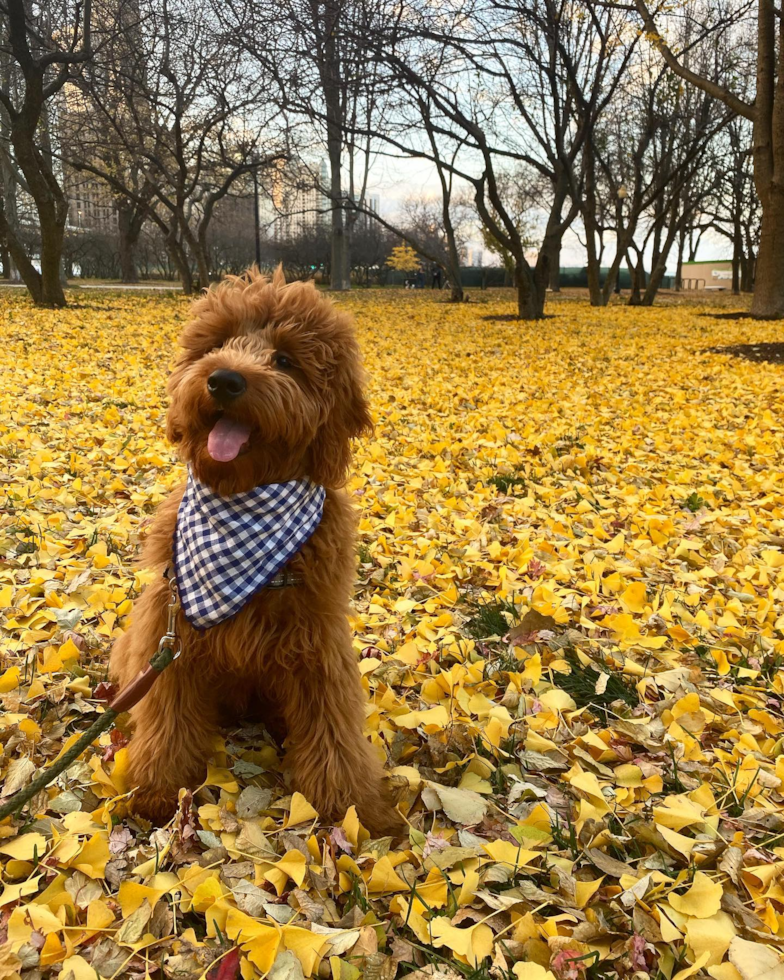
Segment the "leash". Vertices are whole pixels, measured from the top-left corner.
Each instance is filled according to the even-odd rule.
[[[180,598],[175,578],[166,568],[164,575],[169,585],[169,602],[167,608],[167,628],[160,640],[155,654],[137,676],[116,694],[103,713],[59,759],[40,772],[28,786],[18,792],[0,806],[0,821],[14,814],[70,766],[95,739],[112,726],[117,716],[135,706],[150,690],[161,673],[180,656],[182,646],[176,630],[176,619],[180,606]]]

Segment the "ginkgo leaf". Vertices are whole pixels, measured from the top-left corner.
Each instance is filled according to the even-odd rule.
[[[284,826],[288,827],[295,826],[304,823],[310,823],[314,821],[318,818],[318,813],[311,805],[302,794],[295,792],[292,796],[290,809]]]
[[[726,962],[713,966],[706,966],[707,973],[715,980],[743,980],[742,976],[736,968],[730,962]]]
[[[743,980],[784,980],[784,956],[778,951],[772,947],[746,940],[736,935],[729,944],[728,957],[729,961],[740,974]]]
[[[23,757],[24,758],[13,759],[9,764],[2,789],[4,796],[10,796],[18,790],[26,785],[35,772],[35,765],[30,759]]]
[[[540,965],[532,962],[515,963],[511,969],[518,980],[556,980],[554,974]]]
[[[721,963],[727,950],[736,934],[736,930],[733,921],[727,913],[719,911],[709,917],[691,917],[686,924],[685,931],[686,940],[697,958],[704,952],[710,954],[705,966],[712,967]],[[669,902],[672,904],[672,895]]]
[[[474,967],[478,965],[486,958],[492,955],[493,941],[493,933],[489,926],[481,923],[463,928],[453,925],[449,919],[443,918],[436,918],[431,923],[431,931],[434,938],[433,945],[437,947],[446,947],[465,962]]]
[[[199,912],[204,912],[225,894],[224,890],[217,878],[218,877],[210,877],[198,885],[193,893],[191,906],[194,911]]]
[[[368,891],[375,894],[384,894],[410,890],[410,886],[397,875],[388,856],[383,856],[373,867],[367,882]]]
[[[0,894],[0,907],[5,906],[20,899],[25,896],[35,894],[38,889],[38,882],[43,875],[39,874],[25,881],[15,884],[6,884]]]
[[[427,784],[435,793],[448,818],[459,824],[471,826],[479,822],[484,816],[489,805],[480,795],[470,791],[452,788],[433,783]]]
[[[18,860],[29,861],[35,858],[41,859],[45,855],[47,847],[47,840],[42,834],[34,832],[21,835],[13,840],[5,842],[0,842],[0,854]]]
[[[3,920],[0,972],[83,973],[119,978],[129,971],[302,980],[308,973],[337,980],[410,973],[410,980],[432,980],[429,960],[526,980],[553,980],[582,945],[599,951],[603,971],[664,972],[726,980],[773,980],[780,975],[784,856],[776,851],[784,783],[781,723],[784,547],[780,470],[784,454],[784,402],[777,368],[708,350],[745,338],[745,321],[713,318],[710,295],[696,308],[685,293],[661,308],[591,307],[577,296],[551,297],[546,331],[510,326],[511,292],[482,291],[481,302],[443,305],[428,294],[368,289],[336,297],[357,319],[375,433],[357,441],[346,489],[359,521],[359,565],[349,622],[364,701],[362,744],[385,769],[384,795],[409,822],[401,837],[356,791],[339,797],[356,805],[323,818],[300,792],[283,750],[250,722],[214,739],[205,788],[185,787],[166,827],[149,826],[133,809],[132,727],[124,716],[20,813],[0,823]],[[139,545],[159,505],[182,483],[186,468],[165,439],[167,375],[190,301],[162,293],[85,293],[66,310],[43,310],[4,290],[0,403],[0,642],[0,794],[4,800],[75,743],[107,702],[98,698],[110,650],[127,633],[143,589],[160,582],[160,568],[139,568]],[[348,679],[339,671],[329,678],[336,697],[349,696]],[[777,328],[761,324],[753,339],[762,352]]]
[[[643,613],[645,609],[646,590],[643,582],[636,582],[629,585],[620,596],[621,602],[633,613]]]
[[[226,934],[246,951],[249,959],[260,973],[265,974],[271,969],[281,943],[282,935],[278,926],[272,923],[260,923],[237,909],[229,909],[226,921]]]
[[[20,676],[20,669],[16,666],[10,666],[0,677],[0,694],[4,694],[13,690],[19,686]]]
[[[64,959],[62,965],[62,973],[65,978],[69,973],[73,975],[73,980],[97,980],[97,973],[94,967],[81,955],[73,955]]]
[[[327,947],[327,942],[324,936],[298,926],[284,926],[282,930],[283,941],[287,949],[295,954],[299,959],[306,977],[314,974],[319,960]]]
[[[103,878],[106,866],[111,857],[105,833],[98,833],[89,838],[82,846],[79,852],[71,862],[71,866],[92,878]]]
[[[705,919],[715,915],[720,910],[723,891],[721,883],[712,881],[705,873],[697,871],[695,875],[691,886],[685,893],[679,894],[672,892],[668,897],[671,907],[684,915]]]
[[[697,957],[692,965],[688,966],[674,974],[673,980],[685,980],[697,973],[705,966],[709,958],[709,952],[704,952]]]

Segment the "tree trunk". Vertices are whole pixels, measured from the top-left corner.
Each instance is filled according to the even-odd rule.
[[[561,239],[554,246],[550,264],[549,277],[549,287],[553,293],[560,293],[561,289],[560,284],[560,269],[561,243]]]
[[[780,44],[778,58],[776,52],[777,25],[784,30],[784,20],[778,21],[773,0],[758,0],[757,77],[754,111],[753,145],[754,181],[762,209],[761,231],[751,312],[755,318],[768,319],[784,317],[784,275],[782,268],[784,253],[784,132],[784,43]]]
[[[39,218],[41,242],[40,257],[40,279],[41,285],[40,298],[35,301],[41,305],[54,308],[63,307],[66,303],[61,276],[62,252],[64,233],[64,225],[50,209],[39,207]]]
[[[665,275],[668,256],[673,242],[674,235],[668,235],[664,245],[660,252],[656,263],[652,269],[644,295],[642,299],[642,305],[647,306],[652,306]],[[642,266],[642,255],[640,261]]]
[[[187,256],[181,244],[177,239],[172,230],[166,238],[166,247],[171,260],[179,275],[182,287],[182,291],[184,295],[193,295],[193,285],[191,271]]]
[[[560,291],[559,278],[559,271],[563,229],[561,224],[564,194],[558,191],[559,197],[551,209],[545,234],[537,261],[537,268],[539,287],[544,295],[548,287],[556,291]]]
[[[346,291],[350,289],[350,276],[346,273],[350,268],[350,243],[346,227],[342,186],[342,162],[344,107],[341,101],[340,61],[337,40],[337,30],[340,13],[340,4],[332,2],[324,5],[324,28],[323,59],[320,65],[321,82],[325,100],[327,147],[330,172],[331,234],[330,289],[336,291]]]
[[[754,291],[751,313],[756,318],[765,319],[784,318],[784,183],[771,182],[767,200],[764,204],[759,249],[756,262]],[[782,153],[782,167],[784,167],[784,153]],[[784,143],[784,131],[781,138]]]
[[[560,292],[560,260],[563,234],[562,219],[563,208],[567,195],[567,181],[564,175],[560,173],[553,186],[554,196],[550,211],[542,247],[547,251],[548,271],[547,280],[543,288],[549,287],[553,292]],[[590,145],[586,151],[590,153]]]
[[[524,259],[516,259],[514,270],[514,283],[517,293],[518,315],[520,319],[533,320],[542,318],[544,307],[544,290],[540,290],[537,285],[536,278],[532,271]]]
[[[464,299],[464,292],[462,284],[458,251],[452,235],[452,237],[448,237],[448,258],[443,270],[449,281],[450,287],[450,302],[455,303],[461,303]]]
[[[584,221],[586,236],[587,268],[587,277],[590,305],[596,307],[606,306],[608,298],[602,288],[600,267],[596,247],[595,230],[593,218],[584,213]]]
[[[635,262],[627,259],[631,282],[631,290],[627,305],[634,306],[641,305],[642,300],[641,295],[641,279],[643,274],[641,258],[638,256]]]
[[[15,233],[18,228],[17,199],[17,182],[15,173],[4,153],[0,157],[0,173],[2,173],[3,189],[1,205],[8,225]],[[14,282],[19,282],[20,276],[16,264],[13,259],[7,238],[3,239],[3,270],[5,277]],[[0,116],[0,133],[7,140],[8,125],[5,121],[7,115],[3,112]]]
[[[343,245],[342,251],[343,255],[343,280],[346,285],[346,289],[351,290],[352,250],[353,222],[349,220],[347,215],[344,213],[344,222]]]
[[[183,213],[177,216],[182,237],[180,247],[184,254],[183,243],[187,243],[188,248],[192,257],[196,263],[199,289],[208,289],[210,282],[210,273],[206,247],[205,234],[194,235]],[[189,270],[189,280],[190,278],[190,265]]]
[[[585,193],[582,208],[583,221],[586,238],[587,266],[587,276],[590,305],[598,307],[607,305],[608,292],[602,289],[601,281],[600,260],[596,244],[598,233],[597,218],[597,207],[595,177],[595,163],[593,153],[593,147],[589,145],[585,151],[584,165],[585,179],[584,183]]]
[[[675,281],[675,291],[678,292],[682,291],[683,286],[682,282],[683,278],[683,258],[685,243],[686,232],[684,228],[681,232],[679,237],[678,252]]]
[[[442,185],[442,214],[447,242],[447,261],[444,271],[450,282],[450,302],[461,303],[464,299],[464,292],[461,279],[460,258],[454,226],[451,218],[450,207],[451,196],[443,174],[439,173]]]
[[[754,279],[755,257],[752,249],[747,253],[744,249],[741,267],[742,274],[741,277],[741,292],[748,293],[753,291]]]
[[[7,153],[1,153],[0,158],[0,173],[2,177],[2,208],[4,212],[4,219],[15,233],[18,228],[17,205],[17,181],[15,172]],[[7,97],[11,91],[15,70],[9,52],[0,52],[0,86]],[[7,238],[3,235],[3,273],[10,281],[19,281],[20,277],[12,258]],[[10,139],[10,122],[7,112],[3,111],[0,115],[0,137],[6,144]]]
[[[624,256],[626,256],[628,265],[628,242],[630,236],[625,232],[620,242],[616,244],[616,253],[610,265],[604,282],[599,289],[599,302],[591,305],[605,306],[608,304],[610,297],[615,290]],[[600,269],[598,259],[596,265],[596,279],[600,282]],[[589,271],[589,286],[590,284],[590,269]],[[620,287],[617,292],[620,294]]]
[[[732,275],[732,295],[740,295],[741,263],[742,265],[742,243],[740,239],[739,229],[736,226],[733,238]]]
[[[349,261],[349,244],[344,221],[345,215],[341,205],[334,203],[334,196],[331,214],[331,247],[330,270],[330,289],[337,291],[346,291],[350,289],[350,280],[345,274],[346,266]],[[338,168],[337,180],[333,175],[331,182],[333,194],[340,194],[340,176]]]
[[[552,241],[548,243],[545,237],[545,242],[537,257],[537,261],[533,271],[533,281],[535,300],[539,309],[539,316],[543,315],[546,293],[550,280],[552,249]]]
[[[642,301],[642,305],[649,306],[653,304],[666,272],[667,261],[673,245],[681,230],[681,223],[685,223],[688,215],[682,214],[678,220],[678,214],[680,206],[677,196],[673,201],[669,211],[667,228],[663,244],[660,236],[657,243],[656,258],[652,264],[650,277]],[[639,253],[640,265],[644,272],[643,255]]]
[[[120,276],[123,283],[138,283],[138,272],[136,262],[136,247],[143,224],[143,217],[139,219],[135,206],[129,201],[121,201],[117,203],[118,223],[118,233]]]
[[[0,234],[6,242],[13,261],[35,304],[41,303],[42,292],[41,275],[33,265],[24,247],[7,221],[4,209],[0,206]]]

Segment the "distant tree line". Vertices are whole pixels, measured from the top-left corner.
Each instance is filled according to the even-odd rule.
[[[640,0],[338,0],[54,0],[46,4],[1,0],[0,9],[0,255],[4,273],[22,277],[36,303],[63,305],[62,279],[69,272],[133,280],[153,274],[176,278],[187,293],[255,259],[266,265],[282,260],[293,276],[320,275],[336,290],[383,280],[391,248],[404,242],[449,286],[451,300],[462,300],[466,241],[477,234],[508,270],[521,318],[542,317],[548,290],[558,290],[563,236],[575,231],[585,248],[590,302],[607,305],[625,269],[630,277],[629,303],[653,304],[669,264],[680,272],[708,235],[727,240],[735,291],[754,289],[754,316],[784,317],[784,59],[781,9],[770,0],[687,0],[676,7]],[[368,188],[372,165],[429,167],[437,180],[431,196],[413,193],[394,215],[375,205]]]

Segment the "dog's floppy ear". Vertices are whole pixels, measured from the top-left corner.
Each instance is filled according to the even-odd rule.
[[[183,440],[184,434],[184,429],[172,396],[181,378],[183,368],[181,356],[167,382],[167,392],[170,397],[170,402],[166,418],[166,435],[169,442],[175,444]]]
[[[359,361],[358,352],[354,348],[342,367],[335,385],[334,405],[327,419],[322,423],[310,448],[309,476],[315,482],[328,488],[337,488],[345,485],[351,463],[351,439],[373,432],[373,422],[363,389],[364,376]]]
[[[173,444],[181,442],[184,434],[182,428],[177,419],[174,409],[170,407],[167,415],[166,424],[166,435],[169,442]]]

